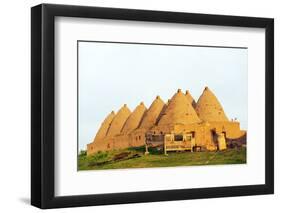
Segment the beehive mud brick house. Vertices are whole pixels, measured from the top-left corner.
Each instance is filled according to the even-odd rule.
[[[99,151],[104,151],[131,147],[148,146],[163,146],[165,143],[167,149],[173,150],[173,146],[177,150],[204,151],[224,150],[236,142],[242,144],[246,144],[246,131],[240,129],[240,124],[236,119],[229,120],[216,96],[208,87],[206,87],[196,103],[188,90],[185,94],[179,89],[166,104],[158,95],[147,110],[143,102],[142,102],[131,112],[125,103],[117,113],[111,112],[104,120],[95,136],[93,141],[87,145],[87,154],[90,155]]]

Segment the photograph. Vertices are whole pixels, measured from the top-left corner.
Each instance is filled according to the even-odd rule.
[[[78,40],[77,45],[77,71],[78,91],[77,116],[78,124],[77,167],[78,171],[87,170],[93,170],[168,167],[222,165],[247,164],[248,83],[248,47],[206,46],[194,44],[177,44],[141,43],[106,41],[94,41]]]
[[[223,11],[204,3],[205,10],[192,10],[189,4],[177,9],[172,7],[161,8],[161,4],[151,10],[151,5],[142,8],[88,5],[41,4],[32,6],[30,14],[31,20],[30,37],[31,44],[30,95],[31,108],[30,155],[30,169],[24,171],[30,171],[30,200],[31,205],[43,209],[106,205],[127,204],[152,202],[161,206],[164,201],[190,200],[189,207],[198,211],[198,199],[211,204],[199,205],[202,211],[208,211],[210,206],[215,206],[216,198],[235,197],[220,201],[218,211],[228,209],[237,212],[252,208],[268,210],[268,202],[257,202],[253,195],[263,195],[274,194],[274,86],[274,19],[272,15],[281,13],[255,13],[254,5],[242,3],[245,7],[252,8],[245,13]],[[232,200],[244,195],[239,201],[242,205],[234,205]],[[260,203],[264,208],[257,207],[255,203]],[[163,210],[169,212],[177,207],[172,208]],[[13,124],[10,113],[6,113]],[[272,200],[272,195],[267,199]]]

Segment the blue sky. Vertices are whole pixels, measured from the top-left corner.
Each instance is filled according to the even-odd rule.
[[[248,80],[247,63],[247,49],[235,48],[227,48],[180,46],[154,45],[115,43],[83,42],[79,42],[78,48],[79,54],[79,122],[79,149],[86,149],[86,144],[91,142],[104,118],[113,110],[117,112],[122,105],[126,103],[132,111],[142,100],[148,108],[158,94],[165,101],[173,96],[177,89],[181,88],[183,92],[189,90],[196,102],[206,85],[216,94],[229,119],[237,117],[243,129],[247,129],[247,84]]]

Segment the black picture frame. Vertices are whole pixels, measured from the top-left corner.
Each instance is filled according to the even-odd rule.
[[[31,204],[37,207],[45,209],[50,208],[70,207],[115,204],[148,202],[206,198],[216,198],[220,197],[270,194],[274,193],[274,20],[270,18],[264,18],[233,16],[201,14],[172,12],[140,10],[107,8],[97,7],[75,6],[46,4],[42,4],[31,8]],[[63,196],[56,197],[54,194],[55,184],[54,158],[55,142],[54,138],[55,128],[55,108],[54,61],[55,57],[54,50],[54,21],[57,16],[70,17],[94,18],[137,21],[171,23],[210,25],[260,28],[264,28],[266,36],[265,63],[265,100],[266,104],[265,109],[266,120],[265,137],[265,184],[257,185],[235,186],[216,187],[212,188],[184,189],[156,191],[102,194]]]

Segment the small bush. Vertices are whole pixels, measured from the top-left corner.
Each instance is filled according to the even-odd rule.
[[[93,162],[98,162],[102,161],[107,160],[108,156],[108,152],[99,152],[91,156],[89,160]]]
[[[87,155],[87,151],[83,150],[80,150],[79,156],[82,157],[82,156],[86,156]]]

